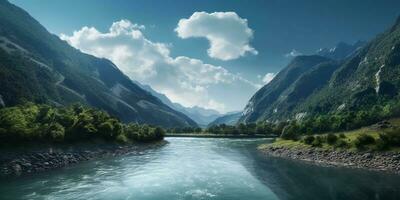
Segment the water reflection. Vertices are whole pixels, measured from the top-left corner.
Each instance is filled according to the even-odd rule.
[[[258,171],[259,177],[264,179],[264,182],[275,191],[286,199],[358,199],[362,200],[369,199],[400,199],[399,177],[360,170],[355,170],[332,168],[323,168],[286,161],[279,160],[267,162],[260,164],[261,170]]]
[[[255,140],[254,143],[248,143],[241,147],[240,153],[249,159],[242,164],[267,186],[281,199],[302,199],[306,200],[319,199],[359,199],[361,200],[374,199],[378,200],[383,199],[400,199],[400,176],[386,173],[369,171],[358,169],[352,169],[332,167],[320,167],[307,163],[295,161],[276,158],[267,158],[253,148],[254,145],[260,142]]]

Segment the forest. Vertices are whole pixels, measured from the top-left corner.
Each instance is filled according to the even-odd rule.
[[[164,136],[165,130],[161,128],[143,124],[132,123],[126,124],[115,118],[103,111],[77,104],[65,107],[55,107],[43,104],[26,103],[22,105],[12,107],[8,107],[0,109],[0,143],[26,143],[35,142],[66,143],[83,142],[102,141],[124,143],[153,141],[162,140]]]

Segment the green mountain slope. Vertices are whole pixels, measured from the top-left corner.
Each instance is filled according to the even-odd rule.
[[[110,61],[82,53],[50,33],[26,12],[4,0],[0,0],[0,99],[1,105],[10,106],[29,101],[59,105],[65,105],[78,102],[102,109],[124,121],[129,121],[159,125],[166,127],[187,126],[197,126],[195,122],[183,114],[172,109],[155,97],[135,84],[126,76]]]
[[[270,115],[277,112],[277,108],[272,105],[287,99],[287,94],[289,94],[292,87],[300,77],[321,63],[330,62],[330,60],[326,58],[319,56],[298,56],[292,60],[292,61],[287,67],[277,74],[275,78],[269,83],[260,89],[250,100],[243,112],[243,114],[240,120],[242,122],[253,122],[258,120],[261,118],[266,118]]]
[[[367,109],[375,105],[391,101],[398,101],[398,93],[400,86],[400,17],[393,27],[376,38],[369,43],[354,56],[346,60],[334,73],[332,77],[323,89],[317,94],[312,97],[308,105],[309,109],[322,112],[331,112],[343,109],[355,110],[360,109]]]
[[[399,97],[400,79],[400,19],[398,19],[394,26],[352,54],[339,61],[335,61],[314,56],[303,57],[303,56],[297,57],[268,84],[259,90],[250,100],[239,122],[245,122],[286,120],[296,118],[301,118],[308,115],[334,113],[349,110],[359,110],[372,108],[375,105],[385,105],[391,102],[398,101]]]
[[[229,113],[219,117],[215,119],[215,120],[208,124],[208,127],[224,124],[229,125],[235,125],[238,121],[241,116],[242,112],[232,112],[234,113]]]

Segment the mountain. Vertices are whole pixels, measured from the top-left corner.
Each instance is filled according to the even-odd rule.
[[[250,100],[243,112],[243,114],[239,121],[244,122],[253,122],[259,120],[261,117],[266,119],[278,112],[278,108],[273,104],[278,104],[279,102],[286,101],[292,102],[297,92],[292,90],[297,82],[302,76],[313,69],[317,69],[320,64],[324,63],[328,63],[333,62],[329,59],[324,57],[314,55],[312,56],[299,56],[294,58],[289,65],[277,74],[273,80],[259,90]],[[315,86],[310,83],[309,88],[310,92]],[[278,113],[282,112],[280,109]],[[301,86],[301,83],[297,84]]]
[[[196,106],[192,107],[184,107],[179,104],[177,104],[174,108],[181,112],[187,114],[185,115],[189,116],[195,121],[202,127],[206,127],[206,126],[217,118],[221,116],[222,114],[221,115],[218,111],[211,109],[207,109],[200,107]]]
[[[395,101],[399,101],[400,75],[400,17],[393,27],[388,30],[360,48],[356,51],[350,51],[349,55],[341,56],[345,59],[334,60],[328,57],[323,57],[319,55],[309,56],[298,56],[269,83],[263,87],[250,99],[239,122],[273,121],[286,120],[295,118],[299,119],[307,115],[332,113],[349,110],[351,111],[365,109],[371,109],[375,105],[383,105]]]
[[[229,125],[235,125],[238,121],[240,118],[242,114],[242,112],[232,112],[217,118],[215,120],[208,124],[208,128],[209,127],[216,125],[224,124]]]
[[[147,123],[166,127],[187,126],[198,126],[195,122],[183,114],[169,107],[148,92],[139,87],[120,71],[111,61],[85,54],[67,44],[56,36],[51,34],[25,11],[4,0],[0,0],[0,104],[4,106],[11,106],[28,101],[58,105],[66,105],[78,102],[104,110],[126,122]]]
[[[331,48],[324,48],[317,51],[316,55],[317,55],[329,58],[335,60],[341,60],[345,59],[354,54],[359,50],[365,45],[366,45],[366,42],[362,41],[357,41],[356,43],[352,44],[348,44],[343,42],[339,42],[335,47]]]
[[[176,110],[184,114],[196,122],[199,126],[204,127],[205,127],[211,122],[222,115],[217,111],[212,109],[208,109],[196,106],[192,107],[185,107],[178,103],[171,102],[167,96],[163,94],[156,91],[148,85],[141,84],[137,82],[134,82],[138,85],[145,90],[149,92],[154,96],[161,100],[163,103]]]

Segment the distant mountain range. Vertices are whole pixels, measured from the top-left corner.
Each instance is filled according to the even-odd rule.
[[[336,48],[321,50],[316,55],[295,57],[287,67],[277,74],[273,80],[259,90],[249,101],[239,122],[274,121],[286,120],[295,118],[300,119],[308,115],[333,113],[350,110],[372,109],[374,105],[399,100],[400,80],[400,17],[391,28],[368,43],[357,43],[353,45],[339,44]]]
[[[209,122],[208,127],[210,127],[216,125],[224,124],[229,125],[233,125],[237,124],[237,123],[240,118],[242,114],[241,110],[240,112],[231,112],[219,117],[210,123]]]
[[[210,123],[219,117],[224,115],[213,109],[208,109],[196,106],[192,107],[187,107],[180,105],[182,104],[172,102],[167,96],[161,93],[156,91],[148,85],[145,85],[138,82],[134,82],[145,90],[149,92],[154,96],[161,100],[163,103],[176,110],[186,115],[195,121],[199,126],[204,127],[205,127]]]
[[[154,96],[137,85],[126,76],[110,61],[85,54],[67,44],[56,36],[51,34],[25,11],[4,0],[0,0],[0,106],[10,106],[30,101],[58,105],[65,105],[78,102],[104,110],[126,122],[134,122],[145,123],[169,127],[197,126],[197,123],[182,113],[173,109]]]

